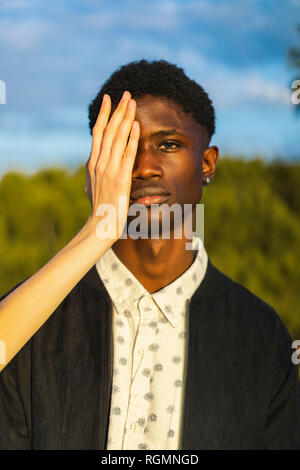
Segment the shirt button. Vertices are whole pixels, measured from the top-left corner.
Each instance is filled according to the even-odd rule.
[[[138,350],[138,354],[141,356],[145,355],[144,354],[144,350],[145,349],[141,348]]]
[[[135,433],[137,429],[137,422],[133,422],[132,424],[131,422],[130,429],[133,430],[131,431]]]

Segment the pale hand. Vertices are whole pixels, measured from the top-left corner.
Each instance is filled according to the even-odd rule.
[[[137,151],[140,130],[138,122],[134,120],[136,109],[136,102],[132,100],[129,92],[125,91],[116,109],[110,119],[111,101],[109,95],[104,95],[102,103],[92,134],[93,138],[90,157],[86,164],[86,184],[85,191],[91,203],[92,211],[88,224],[95,228],[103,217],[99,216],[99,205],[108,204],[114,207],[116,216],[110,219],[108,211],[105,215],[105,221],[117,228],[107,244],[111,245],[120,238],[127,220],[132,180],[132,172]],[[123,200],[119,212],[120,196]]]

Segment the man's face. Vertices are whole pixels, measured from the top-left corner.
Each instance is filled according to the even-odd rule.
[[[150,187],[159,190],[163,190],[166,194],[163,202],[169,206],[175,203],[179,203],[183,211],[184,204],[196,204],[200,201],[202,193],[202,155],[207,146],[208,140],[206,130],[185,113],[180,106],[170,100],[147,95],[136,100],[137,107],[135,119],[140,123],[140,139],[132,176],[131,196],[135,199],[130,199],[130,205],[140,203],[136,197],[142,195],[136,191],[145,190]],[[149,214],[151,202],[146,202]]]

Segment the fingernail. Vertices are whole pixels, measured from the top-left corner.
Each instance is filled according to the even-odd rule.
[[[124,99],[124,100],[129,98],[130,97],[130,93],[127,91],[126,90],[123,94],[122,99]]]

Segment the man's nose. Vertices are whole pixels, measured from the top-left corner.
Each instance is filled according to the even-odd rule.
[[[133,169],[132,178],[135,179],[140,179],[138,178],[146,179],[154,176],[158,176],[163,177],[163,172],[160,161],[159,156],[154,153],[156,152],[150,149],[144,150],[139,149],[137,153]]]

